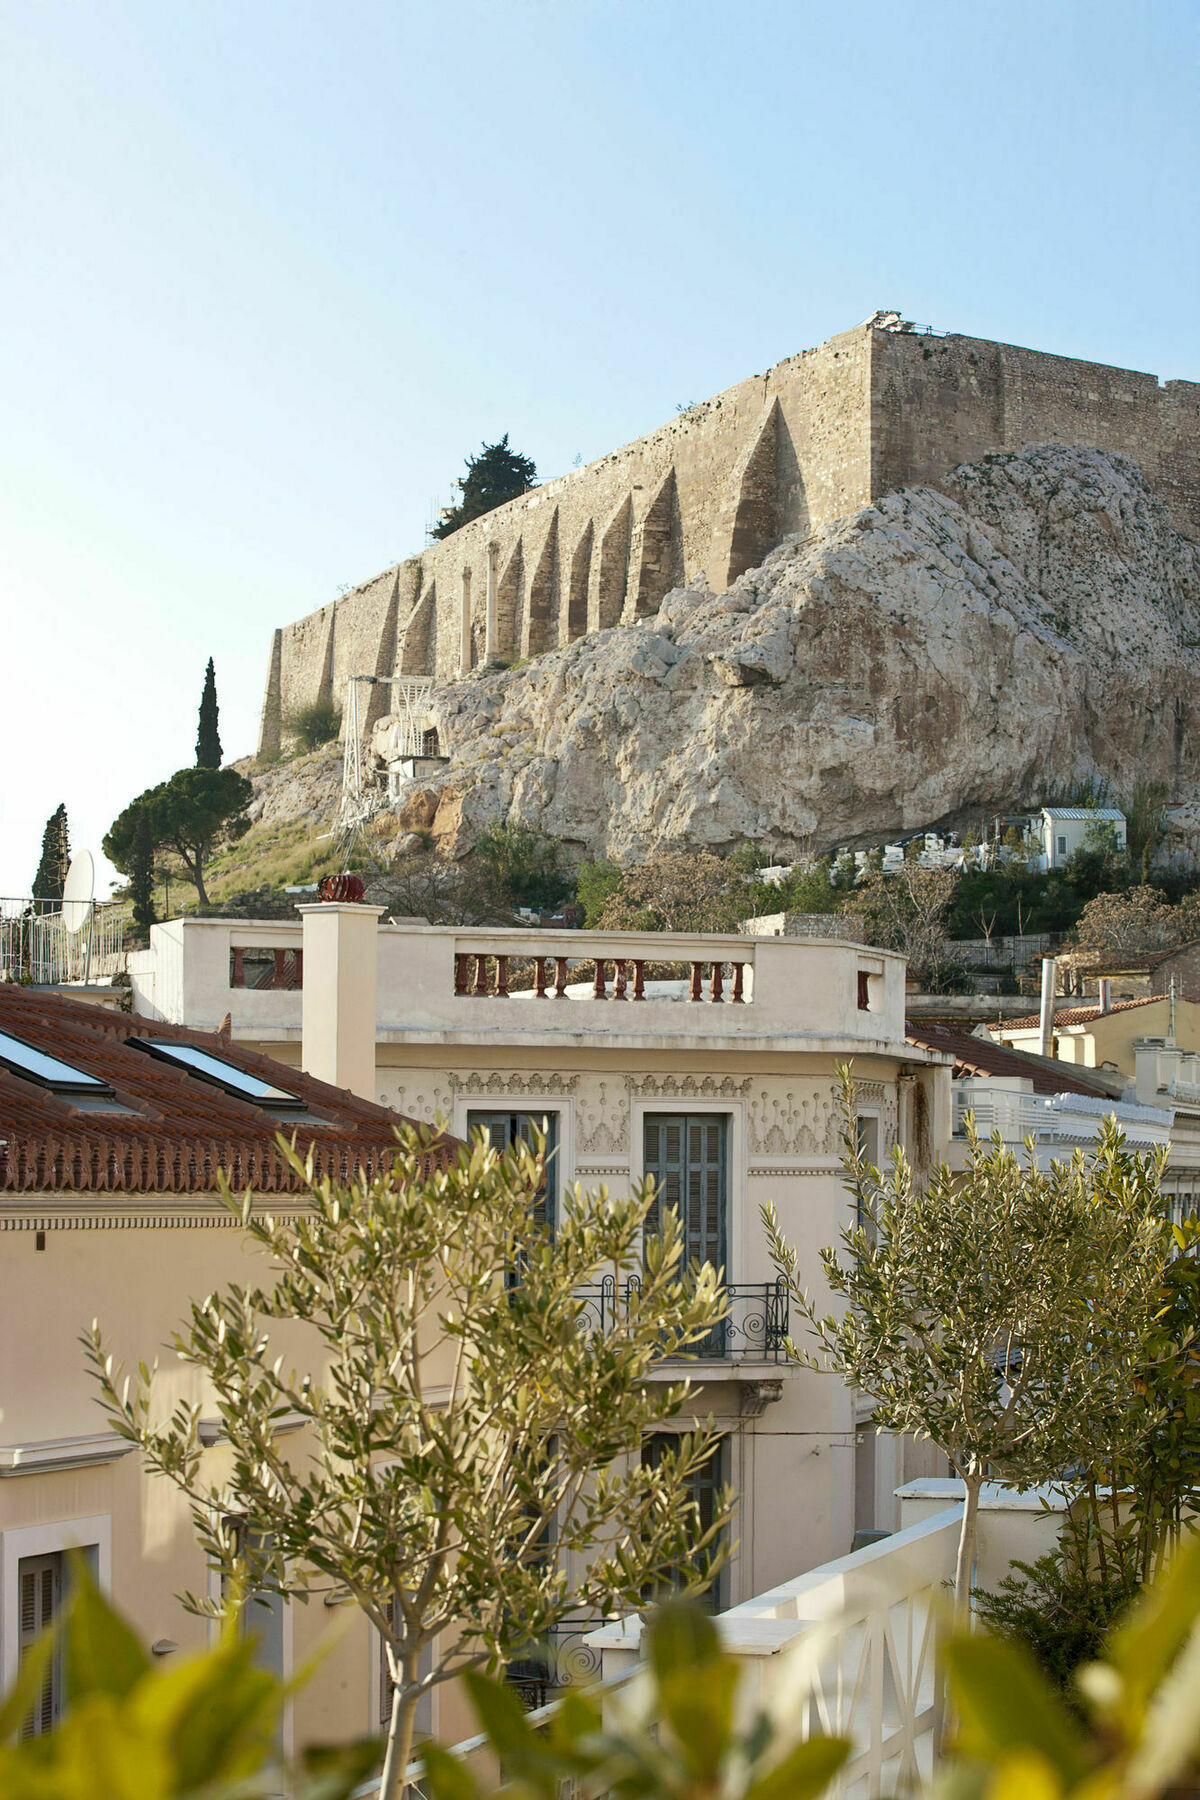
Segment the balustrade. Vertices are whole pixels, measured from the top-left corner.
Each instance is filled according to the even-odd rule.
[[[646,958],[518,956],[472,951],[456,951],[454,955],[454,997],[484,998],[583,999],[641,1002],[658,997],[646,994],[647,980],[678,983],[682,991],[678,997],[692,1004],[743,1005],[746,998],[746,962],[672,961],[666,965],[678,974],[646,973],[660,967]],[[572,963],[575,967],[575,993],[568,992],[572,985]],[[548,969],[552,962],[554,967],[552,986]]]
[[[679,1354],[700,1360],[746,1359],[779,1362],[786,1360],[785,1347],[789,1332],[789,1300],[786,1282],[780,1277],[773,1282],[757,1284],[733,1283],[723,1287],[728,1313],[705,1337]],[[579,1321],[581,1333],[589,1337],[610,1330],[627,1311],[640,1291],[640,1281],[636,1274],[619,1283],[611,1273],[598,1282],[576,1290],[576,1296],[585,1303]]]

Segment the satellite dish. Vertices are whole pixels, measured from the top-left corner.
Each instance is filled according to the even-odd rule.
[[[70,862],[64,884],[61,914],[64,927],[71,934],[77,933],[87,922],[90,916],[94,890],[94,861],[90,852],[84,850],[76,853]]]

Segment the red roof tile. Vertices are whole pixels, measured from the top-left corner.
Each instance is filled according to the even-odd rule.
[[[1099,1017],[1154,1003],[1164,999],[1164,995],[1151,995],[1112,1003],[1106,1010],[1096,1005],[1056,1011],[1054,1020],[1055,1026],[1091,1023]],[[1032,1014],[997,1022],[993,1029],[1005,1033],[1010,1031],[1034,1029],[1040,1025],[1040,1014]]]
[[[1067,1093],[1106,1098],[1110,1097],[1108,1086],[1089,1082],[1086,1076],[1074,1071],[1073,1065],[1062,1064],[1052,1070],[1046,1067],[1047,1060],[976,1037],[965,1029],[923,1021],[907,1020],[905,1037],[909,1043],[952,1054],[955,1058],[954,1076],[1017,1076],[1030,1078],[1034,1094],[1047,1095]]]
[[[109,1112],[75,1106],[70,1099],[0,1067],[0,1191],[166,1193],[216,1192],[223,1171],[236,1189],[251,1187],[260,1192],[300,1192],[305,1187],[283,1160],[275,1140],[281,1130],[305,1154],[312,1148],[317,1173],[341,1179],[376,1170],[395,1146],[395,1128],[406,1122],[401,1115],[215,1036],[8,983],[0,983],[0,1030],[110,1085],[125,1111]],[[282,1118],[130,1045],[135,1036],[190,1043],[306,1102],[307,1113]],[[445,1138],[439,1155],[448,1155],[453,1141]]]

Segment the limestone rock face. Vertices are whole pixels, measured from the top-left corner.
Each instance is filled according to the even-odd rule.
[[[959,468],[941,490],[906,488],[802,541],[790,540],[725,593],[674,591],[652,619],[594,634],[511,672],[478,676],[435,692],[443,752],[450,755],[433,829],[441,846],[460,855],[493,817],[538,827],[592,857],[637,858],[662,845],[729,847],[747,837],[781,852],[925,826],[969,808],[1031,804],[1053,786],[1101,774],[1123,795],[1140,779],[1163,779],[1178,806],[1200,797],[1200,549],[1179,533],[1131,460],[1090,450],[1049,445]]]

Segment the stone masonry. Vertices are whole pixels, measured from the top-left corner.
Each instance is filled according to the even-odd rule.
[[[653,615],[671,589],[704,584],[719,594],[788,536],[804,542],[820,529],[905,486],[942,485],[957,466],[1033,444],[1063,444],[1119,452],[1135,460],[1181,531],[1200,540],[1200,386],[956,335],[940,336],[897,326],[896,315],[879,316],[693,407],[665,426],[577,471],[547,482],[274,634],[259,743],[260,756],[277,752],[295,710],[323,698],[343,707],[350,676],[403,674],[451,680],[485,663],[509,663],[569,644],[591,632]],[[389,689],[373,687],[364,725],[389,711]]]

